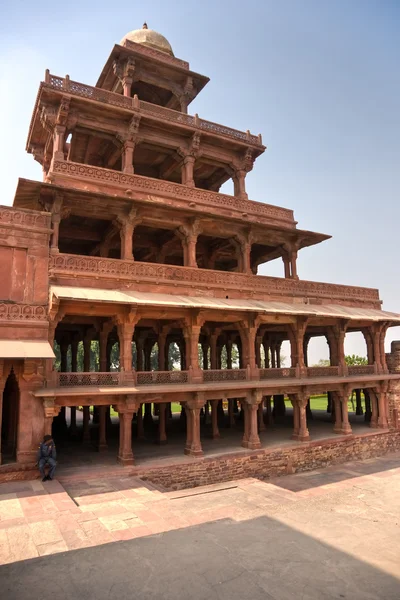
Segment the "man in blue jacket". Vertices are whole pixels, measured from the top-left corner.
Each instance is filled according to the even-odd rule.
[[[57,457],[56,452],[56,448],[53,440],[50,435],[45,435],[42,442],[39,447],[37,457],[38,464],[40,472],[42,476],[42,482],[53,479],[56,467],[56,459]],[[48,475],[45,474],[45,466],[47,463],[50,467]]]

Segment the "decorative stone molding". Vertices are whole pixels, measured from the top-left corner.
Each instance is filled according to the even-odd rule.
[[[20,209],[9,207],[0,207],[0,226],[7,225],[17,226],[19,225],[29,229],[49,229],[51,226],[51,219],[49,215],[35,211]]]
[[[52,165],[52,173],[74,177],[83,180],[90,180],[123,187],[125,191],[130,187],[132,191],[137,191],[143,193],[163,195],[205,205],[212,205],[248,214],[258,215],[278,222],[288,228],[295,229],[295,224],[292,210],[214,192],[161,180],[154,179],[133,174],[129,174],[93,166],[61,160],[55,160]]]
[[[96,277],[101,275],[105,277],[125,279],[131,281],[135,279],[144,281],[153,280],[157,282],[170,282],[175,285],[180,282],[184,285],[203,285],[211,287],[228,289],[251,289],[256,292],[268,294],[276,298],[280,296],[288,296],[300,298],[325,298],[331,301],[343,301],[362,306],[369,305],[380,309],[380,303],[378,290],[374,289],[279,278],[213,270],[135,262],[95,257],[85,257],[76,255],[60,254],[55,256],[51,256],[49,266],[51,275],[64,274],[70,273]]]
[[[0,321],[47,321],[48,318],[46,305],[33,305],[0,303]]]

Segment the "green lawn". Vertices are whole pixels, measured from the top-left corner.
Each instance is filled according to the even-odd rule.
[[[326,411],[327,405],[327,395],[321,395],[319,396],[312,396],[310,400],[310,406],[312,410],[317,410]],[[180,403],[172,402],[172,413],[181,413],[181,407]],[[285,397],[285,402],[287,406],[291,408],[291,403],[289,399]],[[111,416],[118,416],[118,414],[111,406]],[[351,412],[353,408],[351,403],[349,399],[348,406],[348,410]],[[363,411],[365,411],[365,406],[364,397],[362,394],[362,403]],[[354,397],[354,411],[355,409],[355,395]]]

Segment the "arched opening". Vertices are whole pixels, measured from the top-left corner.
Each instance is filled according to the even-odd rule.
[[[3,393],[2,415],[1,436],[1,462],[12,462],[16,460],[17,441],[18,422],[19,402],[19,386],[13,368],[6,381]]]
[[[304,354],[305,361],[307,366],[311,367],[316,366],[331,366],[329,347],[326,336],[322,335],[317,335],[309,338],[309,340],[307,343]]]
[[[357,366],[361,365],[368,364],[368,358],[367,345],[363,333],[359,331],[348,331],[345,336],[344,345],[344,349],[346,360],[347,366]]]

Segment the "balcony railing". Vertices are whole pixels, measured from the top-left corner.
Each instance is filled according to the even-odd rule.
[[[247,378],[247,369],[223,369],[219,370],[203,370],[203,383],[209,382],[232,381],[245,381]]]
[[[45,81],[42,86],[65,92],[72,95],[123,108],[139,112],[145,116],[158,119],[166,120],[170,122],[206,132],[216,135],[225,137],[251,145],[262,147],[262,141],[261,136],[254,135],[249,132],[244,132],[202,119],[197,116],[192,116],[176,111],[133,98],[70,80],[69,77],[62,78],[46,72],[46,76]]]
[[[152,196],[152,201],[156,202],[154,196],[167,197],[186,201],[193,204],[193,211],[197,206],[203,213],[206,208],[215,212],[216,209],[234,212],[243,220],[243,216],[252,216],[260,222],[272,222],[291,229],[296,228],[292,210],[246,199],[158,179],[120,172],[110,169],[62,160],[54,160],[48,177],[56,175],[74,178],[78,185],[86,187],[86,181],[102,185],[104,193],[110,193],[114,190],[123,195],[129,192],[128,196],[133,192]]]
[[[337,376],[340,374],[339,371],[339,367],[337,366],[325,366],[317,367],[319,366],[315,367],[311,367],[307,368],[307,373],[308,377],[324,377]]]
[[[137,372],[133,370],[129,372],[70,372],[66,373],[54,372],[47,383],[47,387],[65,388],[70,387],[103,387],[161,385],[192,383],[192,377],[191,370],[161,371],[143,371]],[[301,381],[305,377],[320,379],[340,375],[338,367],[309,367],[303,377],[299,377],[299,371],[295,368],[277,368],[257,369],[253,378],[249,369],[235,369],[203,370],[196,379],[196,383],[238,382],[289,379]],[[348,377],[374,375],[376,371],[375,365],[349,366]]]
[[[290,377],[291,378],[296,378],[296,368],[267,368],[265,369],[259,369],[259,375],[261,380],[270,379],[278,379]]]
[[[137,385],[169,384],[173,384],[188,383],[189,379],[189,371],[177,371],[159,371],[141,372],[137,372],[136,377],[136,381]]]
[[[212,270],[123,260],[65,254],[52,255],[49,262],[50,274],[53,278],[70,276],[83,278],[92,277],[96,278],[97,284],[100,277],[111,280],[114,289],[116,279],[129,281],[133,280],[161,284],[171,284],[176,292],[176,285],[203,287],[214,290],[252,290],[253,298],[268,295],[275,299],[282,298],[320,298],[333,303],[337,302],[353,306],[357,303],[361,306],[380,308],[379,294],[378,290],[374,289],[272,277],[231,272],[216,271]]]

